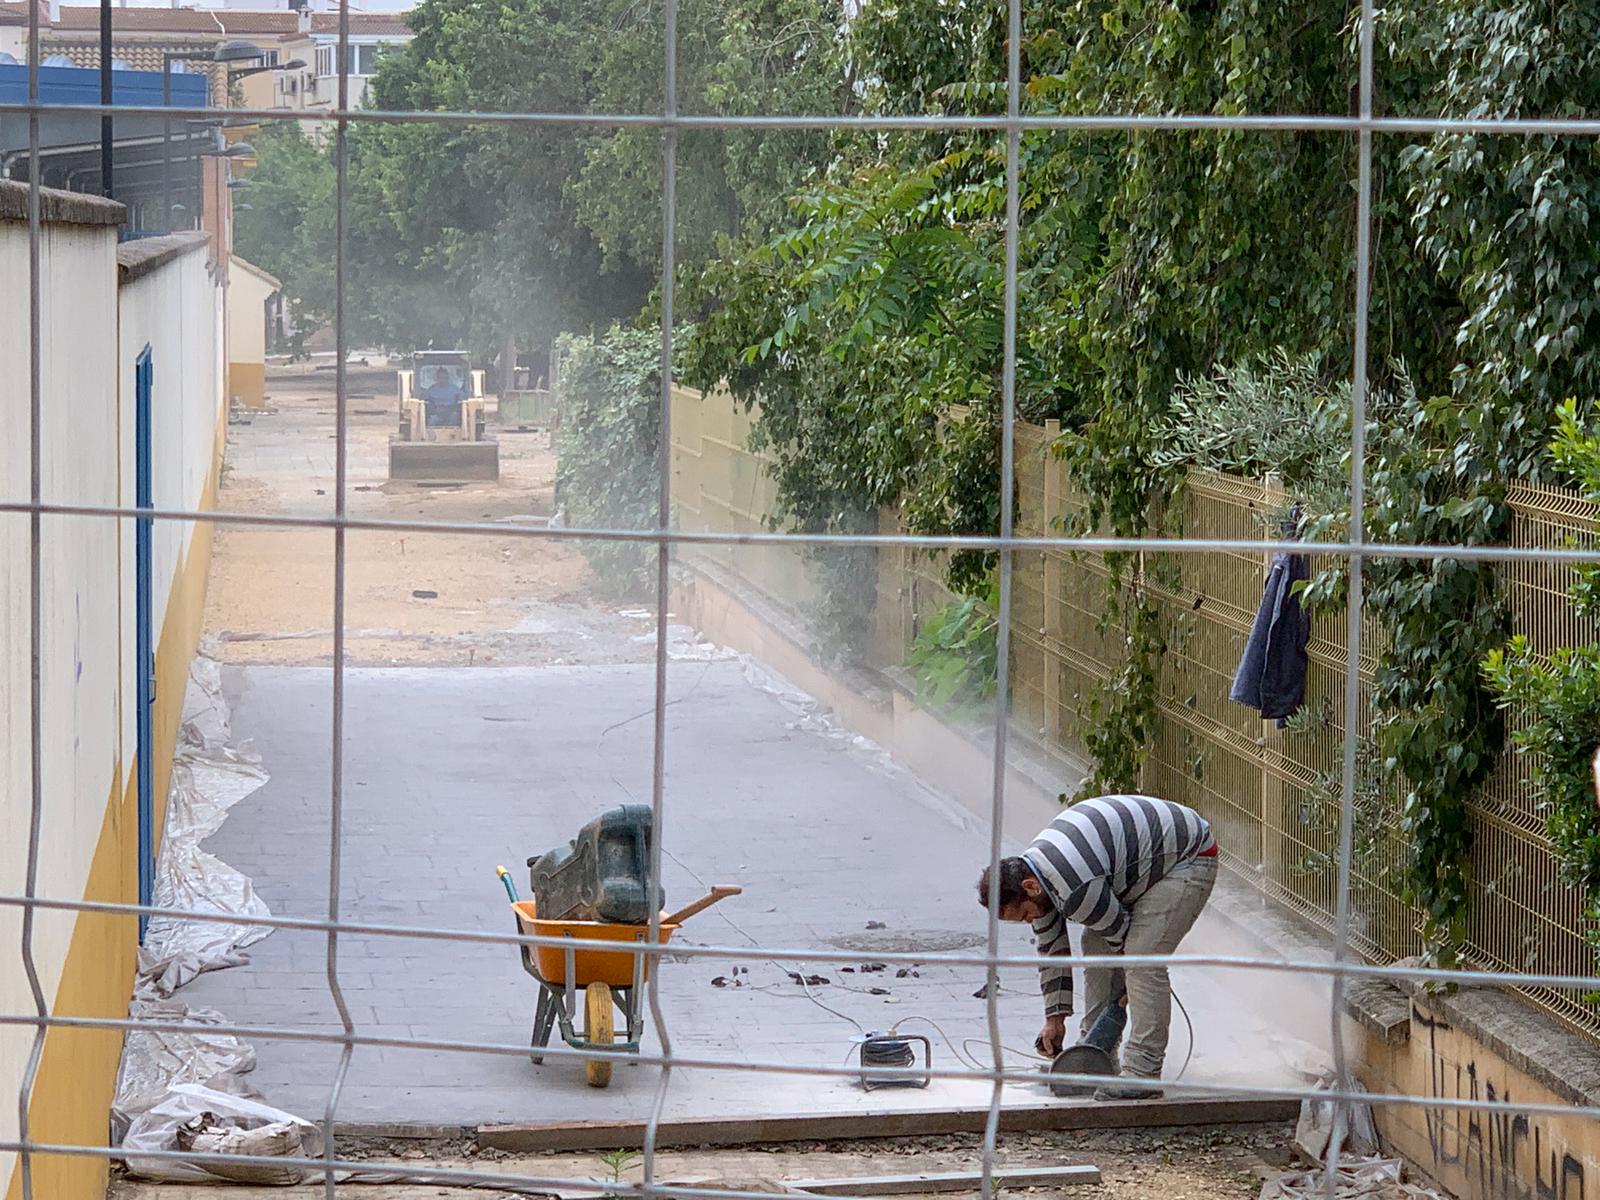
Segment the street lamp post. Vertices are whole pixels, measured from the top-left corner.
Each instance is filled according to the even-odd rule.
[[[273,72],[294,70],[303,68],[306,64],[303,60],[293,59],[286,62],[274,64],[264,64],[229,70],[228,77],[230,84],[239,79],[266,72]]]
[[[171,69],[173,63],[183,61],[207,61],[215,63],[231,63],[260,58],[263,53],[260,47],[242,40],[231,40],[220,44],[209,51],[163,52],[162,85],[162,105],[164,110],[171,106]],[[163,233],[170,233],[172,222],[171,163],[171,117],[163,115],[162,190]]]
[[[100,171],[101,193],[107,198],[113,198],[112,165],[113,118],[110,112],[114,94],[112,72],[112,54],[113,28],[111,0],[100,0],[99,24],[99,65],[100,99],[105,108],[101,118]]]

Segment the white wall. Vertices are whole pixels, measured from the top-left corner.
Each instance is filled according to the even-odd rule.
[[[45,224],[41,245],[42,363],[42,497],[47,502],[129,507],[135,503],[134,359],[146,343],[152,347],[154,505],[198,509],[216,468],[215,443],[223,413],[221,291],[208,272],[206,239],[119,290],[115,225]],[[121,805],[135,763],[134,521],[96,516],[46,516],[42,523],[43,812],[38,895],[75,900],[83,897],[97,846],[108,836],[114,865],[131,873],[137,830]],[[23,892],[31,812],[29,517],[0,512],[0,895]],[[0,355],[0,498],[25,501],[29,494],[29,391],[28,226],[0,209]],[[193,523],[157,521],[153,537],[154,634],[159,638],[174,578],[196,532]],[[54,1010],[76,919],[72,913],[37,911],[34,954],[46,999]],[[21,911],[0,906],[0,1011],[30,1013],[35,1007],[18,952]],[[0,1095],[16,1096],[31,1044],[32,1030],[0,1025]],[[0,1141],[16,1137],[16,1104],[0,1104]],[[0,1195],[13,1174],[14,1156],[0,1153]],[[74,1059],[73,1068],[109,1072],[115,1064]]]
[[[42,522],[43,815],[39,864],[39,894],[80,899],[107,814],[108,799],[122,775],[123,680],[118,642],[122,626],[117,523],[107,518],[54,516]],[[116,372],[116,227],[50,224],[42,241],[42,495],[45,500],[115,506],[119,501],[119,417]],[[0,893],[23,892],[31,811],[29,517],[0,513]],[[29,494],[29,261],[26,223],[0,220],[0,362],[6,365],[0,412],[0,496],[25,501]],[[0,1011],[31,1012],[35,1008],[18,951],[21,911],[0,908]],[[39,911],[35,920],[35,956],[46,997],[53,1003],[75,921],[71,914]],[[0,1095],[17,1095],[33,1031],[12,1026],[0,1031]],[[16,1105],[0,1105],[0,1139],[16,1136]],[[11,1157],[0,1154],[0,1186],[11,1173]]]
[[[205,243],[197,240],[195,249],[122,287],[118,365],[125,408],[131,429],[137,354],[148,344],[153,355],[152,428],[153,505],[157,508],[199,509],[214,465],[214,440],[223,415],[222,358],[224,351],[218,334],[223,290],[210,278]],[[156,521],[152,531],[154,638],[161,637],[171,581],[184,560],[196,530],[193,522]],[[134,445],[129,434],[124,471],[128,481],[128,503],[133,503]],[[131,522],[125,540],[126,554],[134,553]],[[132,655],[132,625],[127,636]]]
[[[239,265],[241,260],[235,258],[231,269],[228,292],[229,314],[229,358],[231,362],[264,363],[266,351],[266,304],[276,290],[264,279]]]

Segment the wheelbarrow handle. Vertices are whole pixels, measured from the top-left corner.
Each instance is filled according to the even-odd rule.
[[[662,918],[662,924],[676,925],[725,898],[742,894],[742,887],[727,885],[713,885],[707,895],[676,911]]]
[[[510,900],[514,904],[518,902],[519,898],[509,872],[504,866],[496,866],[495,871],[505,889]]]

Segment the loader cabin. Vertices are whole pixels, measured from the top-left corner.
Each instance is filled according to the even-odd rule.
[[[469,364],[466,355],[454,352],[419,352],[413,355],[413,374],[417,395],[426,404],[426,423],[431,428],[460,425],[460,404],[469,397],[470,385]]]
[[[494,481],[498,479],[498,444],[485,428],[484,371],[472,369],[464,351],[414,351],[409,368],[398,371],[399,418],[397,434],[390,439],[389,479],[434,482]]]

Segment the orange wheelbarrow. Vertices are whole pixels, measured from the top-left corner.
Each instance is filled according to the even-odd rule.
[[[504,867],[496,869],[508,891],[519,934],[546,938],[617,943],[618,949],[524,944],[519,947],[522,965],[539,987],[529,1052],[532,1063],[539,1066],[556,1026],[565,1044],[581,1051],[638,1053],[644,1029],[643,1000],[655,956],[632,949],[648,943],[650,926],[587,921],[539,919],[533,900],[518,900]],[[660,921],[660,944],[668,942],[686,918],[729,895],[740,894],[741,888],[718,886],[707,896]],[[586,1082],[601,1089],[611,1082],[613,1062],[609,1060],[585,1061]],[[583,996],[583,1024],[581,1034],[577,1027],[579,991]],[[621,1012],[624,1036],[618,1041],[615,1016]]]

